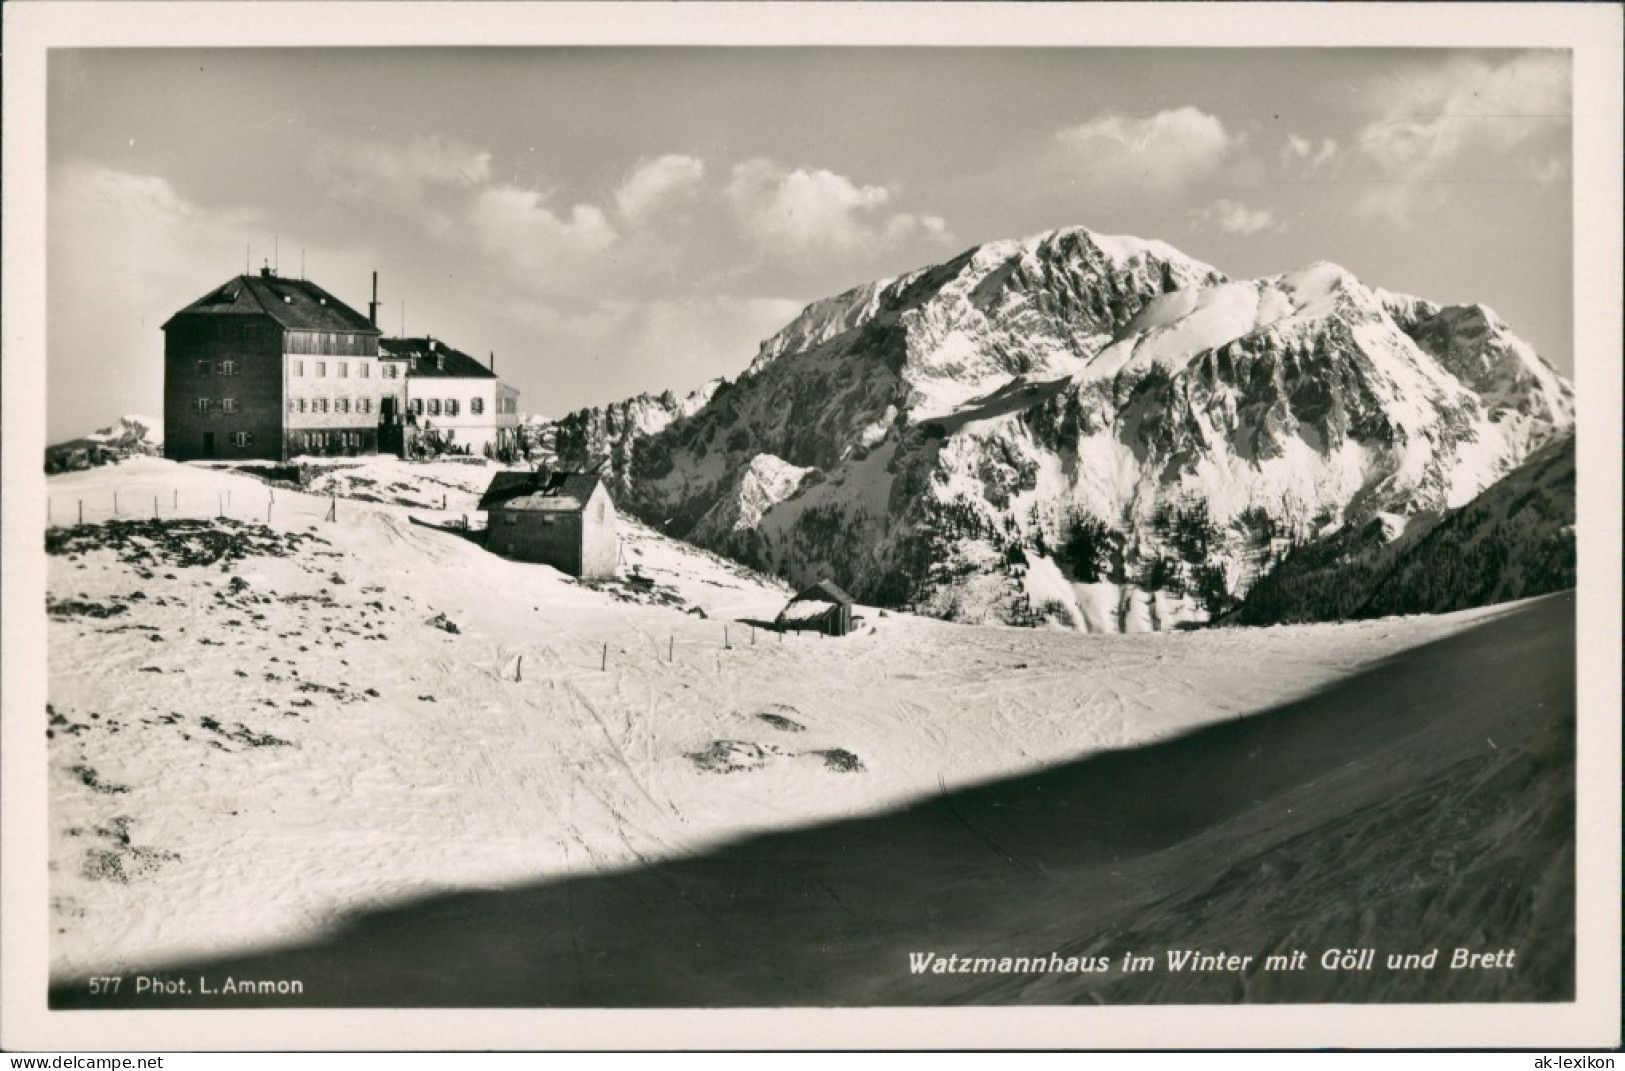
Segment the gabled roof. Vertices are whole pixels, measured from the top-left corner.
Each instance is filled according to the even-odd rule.
[[[235,277],[178,312],[163,325],[166,330],[179,318],[206,315],[268,316],[287,330],[307,330],[380,335],[380,330],[365,317],[311,281],[263,274]]]
[[[495,379],[495,373],[471,356],[436,339],[424,337],[420,338],[384,338],[379,341],[380,357],[387,359],[405,359],[407,363],[407,375],[413,377],[434,377]]]
[[[837,612],[840,606],[836,603],[819,600],[800,600],[789,603],[778,615],[775,620],[780,623],[795,624],[817,621]]]
[[[545,512],[581,512],[594,492],[604,483],[598,474],[555,472],[503,472],[495,475],[477,507],[481,512],[496,508]]]
[[[806,601],[817,601],[842,605],[854,605],[855,599],[830,580],[826,579],[818,582],[795,595],[791,603]]]

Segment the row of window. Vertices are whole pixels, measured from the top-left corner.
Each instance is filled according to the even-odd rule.
[[[358,449],[364,445],[362,433],[347,431],[336,432],[306,432],[301,434],[298,440],[304,450],[323,450],[331,448]]]
[[[238,363],[234,360],[222,360],[216,363],[208,360],[199,360],[197,364],[197,373],[201,378],[214,374],[225,376],[233,376],[239,373]]]
[[[352,400],[347,398],[328,399],[324,397],[308,399],[301,397],[288,400],[289,413],[351,413]],[[460,413],[460,402],[456,399],[411,399],[410,410],[415,415],[457,417]],[[241,410],[236,398],[226,397],[218,401],[208,398],[198,398],[194,400],[193,410],[201,415],[216,412],[234,414]],[[357,413],[367,414],[372,412],[372,398],[353,399],[353,411]],[[473,415],[484,415],[484,399],[476,397],[469,401],[469,412]],[[499,399],[499,406],[506,412],[513,412],[512,399]]]
[[[415,399],[409,400],[410,411],[415,415],[423,415],[438,416],[443,414],[449,417],[457,417],[460,412],[460,402],[456,399],[447,399],[443,402],[438,399]],[[469,412],[473,415],[482,415],[484,411],[484,398],[476,397],[469,400]]]
[[[326,398],[306,399],[300,398],[289,399],[289,411],[297,413],[311,412],[316,413],[326,413],[330,411],[330,400]],[[352,410],[351,399],[345,398],[331,399],[331,412],[348,413]],[[363,397],[354,400],[354,412],[366,414],[372,412],[372,399]]]
[[[371,356],[376,354],[376,340],[369,336],[349,333],[314,332],[306,331],[289,331],[284,335],[284,353],[302,355],[344,355]]]
[[[333,362],[336,378],[350,378],[350,361]],[[315,361],[311,363],[314,377],[327,378],[329,361]],[[293,377],[304,377],[306,373],[306,362],[302,360],[295,360],[290,363],[290,372]],[[382,378],[399,378],[399,365],[383,364],[381,374]],[[361,362],[356,364],[356,374],[358,378],[370,378],[371,364]]]
[[[504,414],[512,414],[516,413],[517,397],[503,397],[497,399],[497,412]]]
[[[348,398],[299,398],[289,399],[289,411],[295,413],[325,413],[329,412],[348,413],[352,411],[352,400]],[[410,410],[414,415],[420,415],[457,417],[461,412],[461,403],[456,399],[411,399]],[[370,413],[372,409],[372,399],[364,397],[353,400],[354,411],[358,413]],[[484,415],[484,399],[477,397],[469,401],[469,412],[473,415]]]
[[[254,438],[252,433],[241,431],[231,433],[230,440],[232,445],[239,448],[247,448],[253,446]]]

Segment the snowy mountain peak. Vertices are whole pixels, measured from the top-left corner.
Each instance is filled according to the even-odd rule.
[[[943,617],[1128,630],[1202,620],[1231,606],[1289,545],[1376,522],[1386,529],[1466,503],[1572,422],[1572,388],[1483,306],[1444,306],[1371,287],[1329,260],[1259,279],[1235,280],[1163,243],[1072,228],[979,245],[947,261],[816,301],[763,346],[746,374],[688,416],[610,452],[626,506],[680,534],[800,583],[832,576],[862,600],[917,608]]]
[[[808,306],[788,326],[763,343],[746,375],[756,375],[788,355],[811,352],[842,336],[865,329],[883,337],[888,328],[903,327],[907,352],[893,359],[915,373],[905,376],[918,393],[913,402],[935,410],[953,402],[932,390],[929,381],[950,378],[964,382],[972,395],[985,377],[976,372],[1008,372],[1012,347],[985,336],[1002,328],[1030,329],[1043,317],[1047,344],[1032,363],[1046,366],[1058,357],[1078,358],[1097,349],[1099,340],[1150,296],[1186,286],[1221,281],[1223,273],[1159,241],[1099,234],[1080,226],[978,245],[940,265],[860,286]],[[969,396],[965,391],[947,391],[950,396]]]
[[[85,441],[105,444],[134,445],[140,444],[161,448],[163,436],[163,421],[141,415],[127,414],[122,416],[112,425],[99,429],[84,436]]]
[[[142,455],[158,455],[162,453],[163,435],[163,421],[140,415],[126,414],[110,425],[93,431],[77,439],[47,447],[45,454],[45,472],[50,473],[85,469],[116,462],[127,457]]]

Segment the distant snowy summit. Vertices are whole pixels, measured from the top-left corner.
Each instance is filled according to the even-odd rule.
[[[124,457],[145,455],[162,456],[163,426],[160,420],[138,415],[124,415],[114,424],[91,432],[78,439],[48,447],[46,451],[45,466],[47,473],[81,470],[115,462]]]

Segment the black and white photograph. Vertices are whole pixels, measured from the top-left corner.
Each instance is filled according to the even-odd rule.
[[[653,1011],[738,1013],[764,1047],[973,1046],[1160,1046],[1619,1043],[1619,9],[1513,4],[1475,24],[1471,5],[1418,5],[1395,25],[1293,4],[1128,12],[1087,5],[520,5],[461,23],[456,5],[359,5],[278,29],[279,4],[133,5],[103,26],[95,8],[45,2],[5,12],[28,69],[7,69],[5,866],[9,1049],[85,1033],[116,1047],[287,1047],[264,1010],[307,1011],[331,1048],[386,1008],[419,1013],[376,1047],[547,1047],[526,1021],[615,1048]],[[1043,1034],[971,1027],[961,1008],[1042,1011]],[[1153,1007],[1197,1013],[1187,1031],[1121,1015]],[[440,1013],[529,1012],[484,1032]]]

